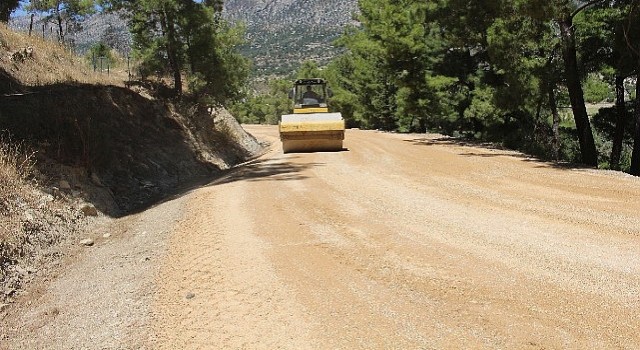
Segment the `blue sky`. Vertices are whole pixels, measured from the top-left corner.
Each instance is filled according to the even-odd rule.
[[[18,17],[19,16],[23,16],[27,14],[27,13],[20,8],[18,9],[12,13],[12,17],[14,16]],[[21,7],[22,7],[29,3],[28,2],[29,1],[24,1],[20,1]]]

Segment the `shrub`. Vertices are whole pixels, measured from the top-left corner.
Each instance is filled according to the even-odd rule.
[[[613,90],[611,86],[600,77],[594,74],[590,74],[585,82],[584,87],[584,97],[587,102],[592,103],[609,102],[613,101],[615,95]]]
[[[87,52],[86,57],[87,61],[94,67],[98,69],[103,68],[105,71],[108,67],[112,69],[117,65],[118,61],[117,56],[113,53],[113,49],[111,48],[103,42],[98,42],[90,47],[89,51]]]

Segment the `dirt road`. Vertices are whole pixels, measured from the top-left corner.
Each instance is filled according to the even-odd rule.
[[[250,126],[248,131],[275,144],[267,154],[215,182],[118,223],[123,227],[120,241],[97,242],[96,249],[57,278],[10,335],[30,348],[277,349],[640,349],[640,180],[620,173],[558,167],[503,150],[469,146],[435,136],[389,134],[348,129],[344,153],[281,154],[275,127]],[[74,289],[74,281],[91,274],[91,282]]]
[[[348,152],[283,155],[279,150],[275,128],[254,126],[248,131],[277,145],[265,156],[229,176],[191,195],[187,213],[171,237],[169,254],[160,271],[161,289],[154,301],[159,346],[165,348],[412,348],[533,348],[640,348],[640,180],[619,174],[556,167],[508,151],[463,146],[444,139],[350,130],[345,144]]]

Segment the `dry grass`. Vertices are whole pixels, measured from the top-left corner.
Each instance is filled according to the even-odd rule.
[[[0,137],[0,305],[3,301],[12,300],[33,272],[37,271],[47,262],[59,254],[60,243],[71,237],[72,233],[76,232],[80,213],[63,200],[57,200],[50,194],[42,192],[35,180],[35,158],[33,153],[5,137]]]
[[[100,85],[113,85],[122,86],[127,73],[118,70],[109,75],[102,73],[96,73],[83,57],[76,56],[55,41],[45,40],[37,36],[30,36],[12,31],[5,24],[0,24],[0,66],[24,86],[38,86],[62,83],[82,83]],[[29,48],[31,53],[26,57],[18,57],[13,54],[24,52]]]
[[[27,154],[18,146],[3,137],[0,140],[0,242],[7,238],[11,232],[15,232],[9,223],[11,218],[20,208],[25,206],[32,202],[32,194],[33,184],[29,182],[29,177],[33,169],[33,157]]]
[[[35,154],[8,137],[0,130],[0,304],[12,297],[29,278],[30,272],[36,270],[59,249],[60,242],[76,230],[79,213],[62,200],[54,199],[53,195],[45,193],[35,180]],[[4,25],[0,23],[0,70],[7,74],[12,88],[39,86],[64,83],[68,84],[81,83],[100,85],[123,85],[123,80],[116,76],[109,76],[93,72],[92,68],[80,57],[75,56],[56,43],[13,32]]]
[[[29,178],[33,170],[33,157],[19,146],[2,136],[0,140],[0,280],[4,280],[6,276],[6,268],[14,264],[24,252],[22,248],[24,241],[28,240],[23,224],[28,208],[37,207],[37,198],[34,183]]]

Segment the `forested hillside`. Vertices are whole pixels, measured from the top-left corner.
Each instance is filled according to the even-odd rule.
[[[614,169],[623,168],[640,175],[640,110],[637,98],[640,44],[640,0],[579,2],[571,1],[507,1],[497,2],[475,1],[382,1],[360,0],[362,28],[345,33],[340,43],[349,51],[333,62],[325,73],[335,85],[334,107],[342,111],[354,126],[405,131],[435,131],[497,142],[551,159],[565,160]],[[588,103],[610,102],[611,108],[586,108]]]

